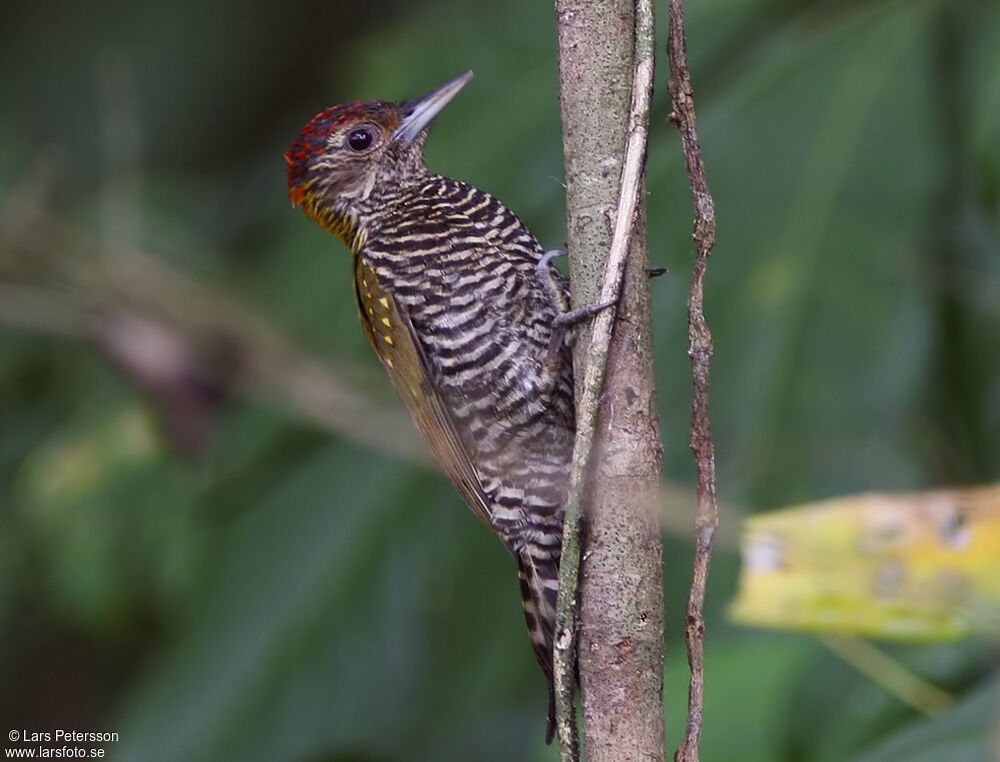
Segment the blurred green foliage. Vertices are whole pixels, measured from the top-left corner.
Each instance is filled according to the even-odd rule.
[[[0,326],[0,715],[6,728],[115,730],[112,759],[123,761],[552,760],[556,751],[542,746],[544,693],[523,629],[511,562],[439,475],[247,401],[223,405],[201,458],[185,461],[159,433],[150,400],[83,343],[30,331],[14,323]],[[689,43],[703,148],[717,203],[720,237],[711,265],[706,306],[715,337],[713,407],[721,496],[748,511],[855,491],[987,482],[1000,473],[1000,5],[990,0],[716,0],[688,4]],[[337,100],[412,97],[471,67],[478,75],[436,124],[426,152],[432,168],[473,182],[508,202],[547,246],[562,245],[564,221],[554,13],[549,3],[413,3],[99,2],[0,6],[0,209],[12,209],[45,166],[55,177],[46,205],[101,245],[140,244],[212,289],[236,297],[259,317],[356,380],[380,377],[357,324],[344,248],[287,206],[282,153],[306,119]],[[893,651],[909,667],[956,694],[956,705],[943,716],[921,719],[806,637],[749,634],[721,619],[738,559],[723,546],[711,582],[704,760],[991,760],[999,690],[990,643]],[[651,258],[671,272],[654,282],[658,377],[667,480],[690,484],[693,470],[686,445],[689,397],[684,303],[690,259],[690,203],[676,134],[667,121],[666,60],[660,56],[648,170]],[[684,537],[667,537],[668,733],[674,746],[682,724],[686,675],[679,639],[691,557]],[[7,273],[11,214],[0,229],[0,280]],[[397,405],[381,379],[370,390],[380,405]]]

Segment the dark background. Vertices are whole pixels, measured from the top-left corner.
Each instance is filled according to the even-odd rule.
[[[357,323],[345,247],[288,207],[282,153],[313,113],[342,100],[415,97],[470,68],[477,75],[437,121],[427,148],[429,165],[497,194],[552,248],[565,240],[554,11],[550,3],[173,1],[80,3],[63,1],[0,5],[0,283],[18,287],[0,293],[0,712],[3,728],[117,731],[110,758],[123,761],[554,760],[557,752],[543,745],[544,689],[524,634],[512,562],[439,475],[400,455],[391,443],[413,434],[362,415],[356,426],[330,425],[289,408],[289,379],[265,385],[245,370],[255,344],[196,335],[205,367],[163,383],[112,367],[70,308],[152,310],[153,295],[192,315],[223,298],[242,307],[235,324],[262,327],[334,371],[376,409],[400,412]],[[732,628],[723,618],[738,566],[734,528],[740,514],[838,494],[984,483],[1000,476],[1000,6],[987,0],[888,1],[717,0],[688,4],[689,45],[703,148],[720,223],[705,299],[716,342],[712,408],[726,531],[711,578],[704,761],[988,760],[997,713],[989,643],[893,649],[897,658],[958,696],[954,711],[925,721],[807,637]],[[691,262],[691,208],[677,133],[667,121],[666,56],[660,54],[648,166],[651,259],[670,273],[653,282],[660,410],[669,494],[688,495],[694,471],[686,444],[690,385],[684,303]],[[679,636],[690,571],[689,499],[666,505],[667,717],[672,746],[682,728],[686,673]],[[175,285],[129,268],[126,253],[139,247],[207,289],[197,304]],[[667,17],[658,5],[661,47]]]

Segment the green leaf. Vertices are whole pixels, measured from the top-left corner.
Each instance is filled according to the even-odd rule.
[[[1000,680],[996,676],[987,680],[948,711],[934,718],[913,722],[874,745],[864,753],[854,758],[853,762],[937,762],[944,760],[951,762],[994,762],[996,758],[996,731],[1000,714]]]

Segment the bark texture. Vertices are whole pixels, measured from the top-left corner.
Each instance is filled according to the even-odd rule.
[[[588,505],[584,515],[584,540],[579,593],[579,656],[586,759],[590,762],[664,760],[662,546],[655,508],[659,486],[661,451],[654,387],[647,244],[644,205],[639,204],[608,356],[607,374],[600,407]],[[635,0],[556,0],[559,34],[561,102],[567,191],[567,229],[573,302],[575,307],[598,302],[616,215],[636,53]],[[589,328],[583,327],[576,346],[577,380],[581,384],[588,359]]]

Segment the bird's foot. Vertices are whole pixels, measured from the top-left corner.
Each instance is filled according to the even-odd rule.
[[[536,265],[536,278],[548,296],[557,314],[561,314],[569,310],[564,290],[557,282],[557,275],[550,266],[551,261],[556,257],[565,256],[565,251],[556,249],[545,252]]]
[[[548,295],[557,314],[554,325],[565,329],[603,310],[613,306],[617,303],[617,299],[604,303],[574,310],[570,309],[563,290],[557,285],[555,276],[550,266],[552,259],[566,255],[565,250],[548,250],[540,259],[536,267],[536,276]],[[563,332],[558,332],[561,341]]]
[[[556,318],[555,322],[557,326],[568,327],[573,325],[591,316],[616,305],[619,299],[615,299],[607,302],[561,313]]]

